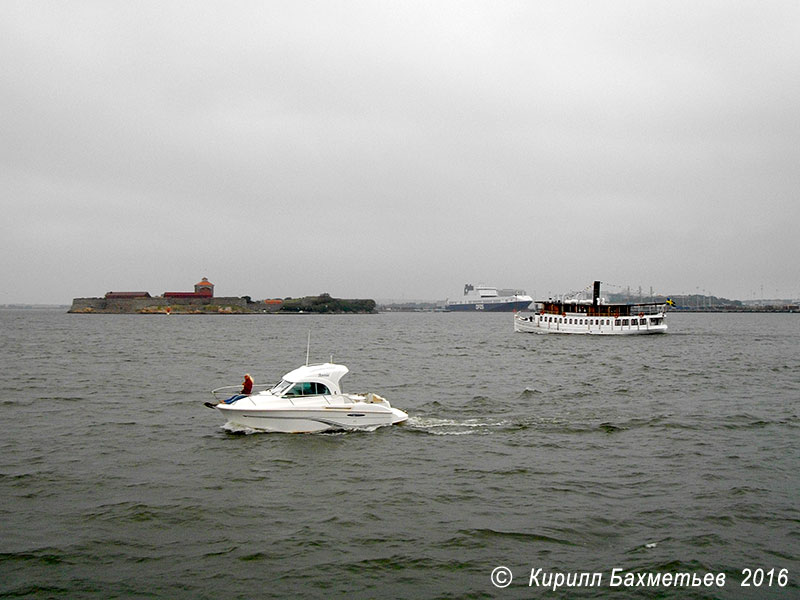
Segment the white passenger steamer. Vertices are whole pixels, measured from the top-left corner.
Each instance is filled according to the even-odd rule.
[[[519,312],[514,314],[514,328],[515,332],[602,335],[634,335],[664,333],[667,331],[666,318],[667,307],[672,301],[641,303],[606,303],[600,296],[600,281],[594,281],[592,300],[579,299],[545,300],[535,302],[536,312]]]

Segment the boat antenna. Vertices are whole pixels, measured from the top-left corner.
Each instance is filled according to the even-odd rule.
[[[311,332],[309,329],[308,333],[307,344],[306,365],[307,367],[309,363],[310,345],[310,338]]]

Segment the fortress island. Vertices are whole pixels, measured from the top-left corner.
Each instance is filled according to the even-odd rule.
[[[102,297],[74,298],[69,313],[78,314],[260,314],[291,313],[374,313],[376,306],[375,301],[370,299],[336,299],[326,293],[316,296],[296,298],[253,300],[249,296],[235,297],[214,297],[214,285],[205,277],[195,285],[193,292],[165,292],[160,296],[151,296],[149,292],[139,291],[108,292]]]

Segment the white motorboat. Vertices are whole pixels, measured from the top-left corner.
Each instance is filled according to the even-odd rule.
[[[301,366],[286,374],[278,384],[246,395],[230,394],[237,386],[228,386],[211,391],[217,400],[217,404],[205,404],[220,411],[230,425],[272,432],[307,433],[335,430],[366,429],[371,430],[381,426],[395,424],[407,420],[408,414],[391,406],[387,400],[374,393],[358,394],[346,394],[341,391],[340,380],[349,370],[346,366],[332,363]]]

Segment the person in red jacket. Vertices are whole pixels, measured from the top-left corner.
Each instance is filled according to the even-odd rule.
[[[243,387],[239,394],[246,395],[251,394],[254,382],[250,374],[245,374],[243,383]]]
[[[254,381],[250,374],[245,374],[244,379],[242,386],[242,390],[237,394],[235,394],[229,398],[220,402],[224,404],[231,404],[234,402],[251,394],[254,383]]]

